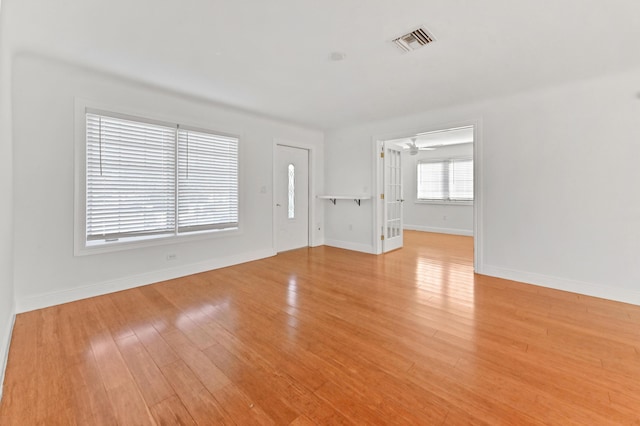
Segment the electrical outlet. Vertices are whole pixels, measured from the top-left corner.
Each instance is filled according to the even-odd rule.
[[[166,256],[166,260],[168,261],[172,261],[177,259],[177,254],[175,253],[168,253]]]

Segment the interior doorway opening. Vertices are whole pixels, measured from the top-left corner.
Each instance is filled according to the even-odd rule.
[[[474,237],[474,247],[477,248],[478,228],[479,169],[477,159],[479,136],[477,123],[466,123],[459,125],[440,126],[420,131],[408,132],[375,139],[376,158],[376,186],[381,196],[376,210],[375,231],[374,235],[379,236],[376,253],[382,253],[399,248],[386,244],[389,216],[389,196],[394,200],[400,200],[401,222],[401,234],[406,230],[413,230]],[[400,180],[401,194],[392,194],[388,181],[393,168],[389,160],[396,161],[386,153],[391,147],[400,151]],[[475,265],[479,264],[477,255],[474,255]]]

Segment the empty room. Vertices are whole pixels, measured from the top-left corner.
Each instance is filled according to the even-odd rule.
[[[382,0],[165,1],[0,0],[0,425],[255,425],[413,424],[602,425],[640,424],[640,3],[633,0],[498,1]]]

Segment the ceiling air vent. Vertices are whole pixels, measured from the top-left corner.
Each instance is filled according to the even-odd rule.
[[[397,38],[392,41],[396,44],[403,52],[409,52],[421,47],[427,44],[432,43],[435,39],[427,30],[422,27],[411,32]]]

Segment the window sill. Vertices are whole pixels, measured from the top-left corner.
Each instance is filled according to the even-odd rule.
[[[76,246],[74,252],[74,256],[81,256],[106,253],[149,247],[182,243],[209,239],[213,239],[242,234],[240,228],[232,228],[221,230],[209,230],[180,235],[172,235],[148,237],[127,238],[116,241],[104,243],[100,241],[95,241],[87,243],[81,240],[76,242]]]
[[[414,203],[417,204],[435,205],[464,206],[473,206],[473,201],[458,201],[438,200],[415,200]]]

